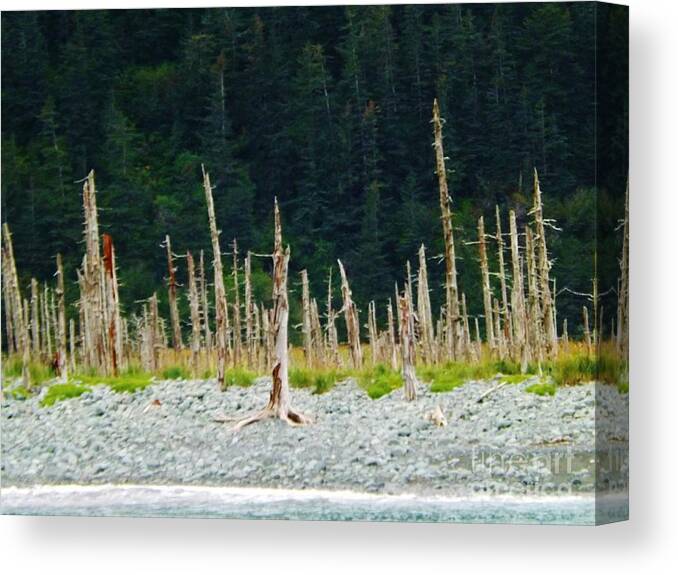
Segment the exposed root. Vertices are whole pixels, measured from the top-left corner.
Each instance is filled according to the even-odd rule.
[[[290,410],[283,414],[278,413],[278,411],[270,407],[267,407],[261,411],[245,418],[236,423],[231,429],[235,434],[243,428],[258,421],[262,421],[269,418],[277,418],[287,423],[288,425],[296,427],[306,425],[312,423],[312,420],[308,417],[298,412]]]

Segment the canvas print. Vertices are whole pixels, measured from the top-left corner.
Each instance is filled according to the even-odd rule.
[[[523,3],[4,12],[2,18],[2,382],[0,466],[2,513],[27,515],[134,516],[323,520],[599,524],[628,518],[629,297],[628,8],[593,2]]]

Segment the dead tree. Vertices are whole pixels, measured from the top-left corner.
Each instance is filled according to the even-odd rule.
[[[216,321],[217,374],[217,383],[222,389],[225,385],[225,372],[230,353],[228,342],[227,298],[224,283],[219,236],[219,232],[217,228],[212,191],[209,175],[202,166],[203,181],[206,198],[213,253],[214,278]]]
[[[484,221],[483,215],[478,220],[478,226],[479,248],[481,271],[486,333],[486,340],[491,351],[494,352],[497,346],[496,345],[493,320],[492,299],[492,294],[490,286],[489,273],[485,240]]]
[[[278,205],[276,198],[274,206],[274,221],[275,229],[274,233],[273,270],[273,310],[271,330],[274,334],[275,344],[275,354],[272,375],[272,388],[267,406],[261,411],[238,422],[233,429],[237,431],[254,422],[269,418],[281,419],[291,425],[300,425],[311,423],[308,418],[291,407],[288,376],[288,331],[289,309],[287,288],[288,270],[290,251],[289,246],[283,251],[281,220]]]
[[[544,358],[543,349],[543,328],[538,283],[539,285],[539,274],[535,260],[534,245],[534,240],[532,231],[527,225],[525,229],[526,237],[526,248],[528,295],[528,323],[527,328],[528,338],[531,347],[536,358],[540,365]]]
[[[435,345],[434,329],[432,315],[429,288],[425,249],[423,243],[418,251],[419,261],[417,303],[417,312],[420,329],[420,340],[423,351],[424,359],[425,363],[434,363],[435,359],[434,349]]]
[[[352,364],[354,369],[361,369],[363,360],[360,340],[358,315],[355,303],[353,302],[350,288],[342,262],[338,260],[339,269],[341,278],[341,287],[343,302],[343,306],[342,310],[344,314]]]
[[[591,335],[589,325],[589,316],[588,309],[585,304],[582,309],[583,319],[583,324],[584,338],[586,349],[587,354],[591,356],[592,350],[592,346]]]
[[[524,288],[524,284],[522,270],[522,262],[519,251],[518,236],[515,213],[512,209],[509,214],[511,247],[512,271],[511,314],[513,322],[513,330],[514,354],[515,358],[521,362],[521,369],[522,373],[526,373],[530,356],[529,344],[527,334],[527,319],[525,307]]]
[[[165,244],[167,256],[168,276],[168,297],[172,335],[172,345],[175,351],[180,351],[183,347],[182,342],[180,321],[177,300],[176,268],[174,264],[174,258],[171,247],[170,235],[166,235],[165,240]]]
[[[400,335],[402,358],[402,373],[404,384],[404,396],[406,400],[411,401],[416,399],[416,388],[418,383],[414,366],[414,343],[411,337],[412,318],[411,317],[411,303],[406,294],[399,299],[399,304],[401,317],[400,326]]]
[[[56,291],[58,303],[58,330],[57,361],[58,375],[64,383],[68,378],[67,348],[66,317],[64,276],[62,257],[59,252],[57,255],[57,286]]]
[[[200,297],[198,291],[195,270],[194,258],[189,250],[186,255],[187,261],[188,281],[189,293],[188,295],[191,321],[191,364],[194,377],[197,377],[199,370],[199,362],[201,334],[200,309]]]
[[[451,199],[449,195],[446,175],[445,158],[443,148],[442,123],[438,103],[436,98],[433,107],[434,142],[436,160],[436,170],[439,187],[439,199],[444,239],[446,271],[445,281],[446,297],[446,338],[448,349],[448,356],[454,360],[457,353],[458,342],[459,298],[458,293],[455,248],[452,224],[452,216],[450,208]]]
[[[3,223],[2,243],[3,283],[11,304],[11,310],[12,322],[15,333],[16,348],[22,358],[22,380],[25,387],[30,388],[31,384],[29,368],[30,358],[30,342],[27,304],[22,298],[18,278],[11,234],[7,223]]]
[[[617,332],[616,345],[619,355],[623,358],[628,357],[629,345],[629,238],[629,187],[627,180],[625,203],[625,212],[623,226],[623,239],[622,252],[620,262],[620,274],[617,317]]]
[[[551,294],[549,274],[551,265],[548,256],[540,187],[536,167],[534,173],[534,212],[536,236],[536,264],[538,273],[542,320],[547,356],[554,358],[557,354],[557,330],[554,322],[553,303]]]
[[[256,306],[253,306],[251,275],[251,258],[252,254],[248,251],[245,259],[244,270],[244,277],[245,287],[244,285],[245,327],[246,350],[247,356],[247,364],[249,368],[253,368],[256,364],[255,358],[256,354],[256,342],[254,339],[254,327],[253,323]]]
[[[103,234],[103,246],[104,250],[103,257],[104,270],[105,274],[104,284],[106,317],[108,318],[108,326],[107,324],[109,353],[107,355],[109,362],[108,371],[113,375],[117,375],[120,365],[124,361],[123,344],[123,334],[119,303],[119,298],[114,246],[111,237],[107,234]]]
[[[5,314],[5,321],[7,348],[8,354],[11,357],[17,352],[19,345],[17,338],[16,327],[14,324],[15,318],[13,296],[11,292],[12,289],[10,277],[11,273],[7,266],[8,260],[4,253],[4,245],[3,247],[3,255],[1,259],[2,267],[2,283],[3,307]]]
[[[398,355],[395,334],[395,330],[393,309],[390,297],[387,306],[387,320],[388,324],[387,329],[388,334],[389,350],[390,362],[392,369],[396,370],[398,367]]]
[[[232,272],[234,285],[234,299],[233,308],[234,312],[233,323],[233,365],[239,365],[242,357],[242,335],[241,322],[240,295],[238,266],[239,268],[237,242],[234,237],[232,245],[233,251],[233,268]]]
[[[205,347],[208,357],[209,357],[213,347],[212,334],[210,326],[209,303],[207,295],[207,287],[204,260],[204,251],[200,250],[199,268],[200,288],[201,305]]]
[[[310,292],[307,269],[301,270],[302,294],[302,323],[303,345],[305,361],[307,367],[311,367],[315,364],[314,360],[312,336],[311,310]]]
[[[338,338],[335,320],[336,318],[336,314],[333,309],[332,300],[332,269],[330,266],[328,281],[327,306],[326,330],[327,336],[327,343],[328,351],[334,365],[338,367],[340,360],[338,346]]]
[[[69,355],[70,365],[69,365],[71,373],[75,373],[76,369],[77,360],[76,359],[76,341],[75,320],[71,318],[69,321]]]
[[[39,357],[41,353],[40,314],[40,307],[39,286],[38,282],[35,278],[31,278],[31,300],[30,304],[31,312],[31,334],[32,352],[35,357]]]
[[[496,234],[498,257],[498,264],[499,268],[498,273],[500,283],[501,297],[501,311],[503,319],[504,335],[508,349],[513,349],[513,331],[511,328],[511,321],[509,309],[505,269],[504,250],[504,241],[502,232],[501,221],[499,206],[497,205],[495,210],[496,216]]]
[[[378,339],[378,334],[376,320],[376,309],[375,302],[371,301],[368,305],[368,319],[367,323],[368,331],[368,336],[370,344],[371,360],[372,365],[375,365],[380,362]]]

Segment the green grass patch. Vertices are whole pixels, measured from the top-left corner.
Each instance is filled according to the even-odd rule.
[[[525,391],[531,393],[542,396],[548,395],[553,396],[556,392],[556,386],[554,383],[550,383],[540,382],[531,385],[525,388]]]
[[[317,394],[321,394],[328,391],[339,381],[346,378],[347,374],[342,371],[333,369],[319,370],[308,368],[292,368],[289,373],[289,379],[291,387],[296,388],[312,388],[312,393]]]
[[[501,381],[511,384],[518,384],[523,382],[529,379],[534,376],[531,374],[523,374],[517,373],[519,374],[503,375],[501,377]]]
[[[73,380],[85,385],[108,385],[113,391],[121,393],[123,392],[132,393],[145,388],[153,383],[149,374],[128,374],[126,373],[116,377],[110,376],[88,375],[79,374],[73,377]]]
[[[171,366],[164,369],[161,373],[161,378],[165,380],[190,379],[191,375],[189,371],[186,367],[179,365]]]
[[[230,386],[248,387],[252,385],[257,377],[256,373],[240,368],[234,368],[226,371],[225,374],[223,387],[224,389]]]
[[[18,386],[11,389],[5,390],[5,395],[11,399],[20,400],[26,400],[31,396],[31,392],[24,386]]]
[[[29,374],[31,381],[31,385],[39,385],[54,378],[55,374],[51,366],[42,363],[37,361],[30,361],[28,366]],[[2,367],[4,378],[12,379],[21,378],[23,371],[23,362],[21,357],[15,355],[11,357],[4,359]]]
[[[380,364],[374,367],[364,369],[356,375],[359,386],[365,390],[370,398],[377,399],[403,386],[402,376],[399,371],[395,371],[386,366]]]
[[[40,403],[42,407],[48,407],[54,405],[56,402],[64,400],[78,397],[84,393],[91,391],[90,387],[82,385],[70,383],[64,384],[54,384],[49,387],[46,394]]]

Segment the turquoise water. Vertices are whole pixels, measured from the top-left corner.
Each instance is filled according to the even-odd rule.
[[[625,519],[628,515],[628,503],[625,498],[610,496],[598,501],[596,514],[596,500],[591,496],[550,496],[528,497],[519,496],[451,497],[427,497],[411,495],[373,495],[352,492],[243,488],[164,486],[44,486],[29,488],[4,488],[0,493],[2,514],[32,515],[167,517],[186,517],[260,519],[432,522],[475,523],[522,523],[588,525]]]

